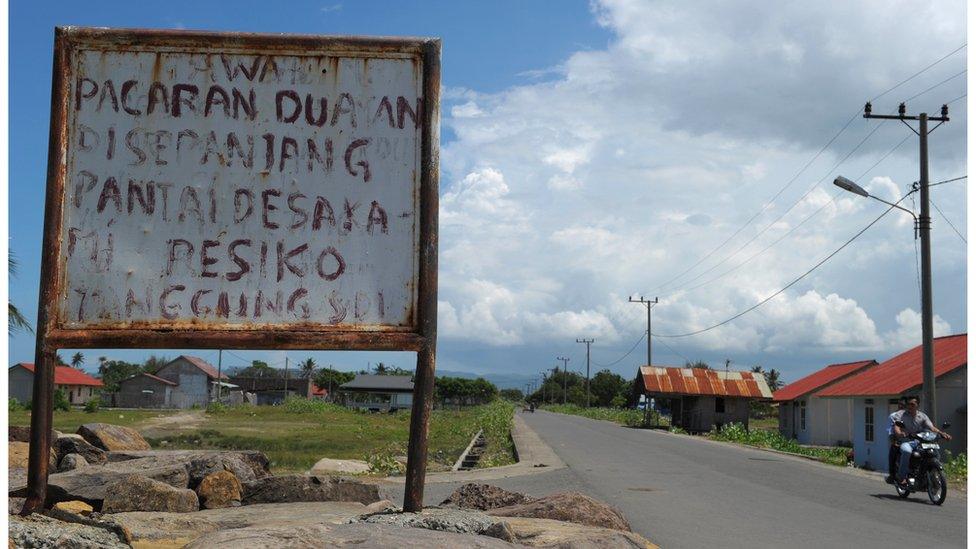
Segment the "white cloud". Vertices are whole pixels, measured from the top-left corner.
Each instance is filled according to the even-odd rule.
[[[804,171],[799,171],[865,100],[966,41],[958,4],[918,7],[919,19],[939,24],[945,34],[924,40],[894,20],[876,17],[897,8],[882,3],[855,5],[843,2],[776,6],[718,2],[671,4],[608,0],[594,5],[597,19],[615,35],[605,50],[578,51],[547,73],[548,79],[490,94],[457,88],[445,90],[446,124],[457,138],[442,147],[441,331],[446,337],[507,347],[593,336],[628,347],[643,331],[643,312],[625,300],[628,293],[662,297],[655,311],[655,332],[672,335],[701,329],[731,317],[774,293],[851,237],[885,209],[880,203],[841,192],[830,184],[836,175],[863,176],[861,183],[885,200],[899,199],[917,171],[915,152],[906,147],[872,167],[909,130],[894,123],[879,130],[845,161],[844,157],[874,126],[858,119]],[[864,352],[881,357],[911,340],[908,321],[890,297],[914,292],[914,244],[904,216],[890,214],[827,264],[756,311],[703,335],[672,341],[691,355],[702,352],[839,354]],[[940,233],[938,269],[965,269],[965,248]],[[896,97],[912,94],[957,71],[964,54],[900,89]],[[962,148],[948,131],[940,171],[966,173]],[[964,190],[944,188],[944,203],[964,203]],[[793,229],[784,241],[740,267],[741,263]],[[687,269],[735,233],[735,237],[692,270]],[[753,215],[791,181],[773,203],[741,230]],[[965,127],[965,112],[960,112],[957,127]]]
[[[922,339],[921,318],[921,313],[907,307],[896,315],[897,328],[885,334],[885,339],[891,348],[907,349],[921,344]],[[952,334],[952,327],[936,313],[933,317],[933,331],[934,337],[938,337]]]

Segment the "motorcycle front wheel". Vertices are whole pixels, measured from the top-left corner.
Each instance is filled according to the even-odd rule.
[[[941,470],[935,469],[930,469],[927,473],[927,491],[929,498],[934,505],[942,505],[946,499],[947,493],[947,486],[945,478]]]

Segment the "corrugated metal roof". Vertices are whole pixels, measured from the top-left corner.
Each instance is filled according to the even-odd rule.
[[[162,367],[167,366],[178,360],[183,359],[200,369],[211,379],[218,379],[218,374],[217,369],[201,358],[187,355],[182,355]],[[221,379],[229,379],[227,375],[221,372]]]
[[[641,366],[639,370],[646,393],[661,394],[719,396],[758,398],[773,398],[763,375],[745,371],[723,371],[688,368]]]
[[[872,359],[840,364],[833,364],[826,367],[781,388],[773,394],[773,401],[778,402],[789,401],[817,390],[873,365],[877,365],[877,361]]]
[[[413,391],[414,385],[411,376],[378,375],[366,374],[359,374],[351,381],[341,385],[339,389],[354,390],[404,391]]]
[[[57,366],[55,370],[55,384],[60,385],[76,385],[102,387],[103,382],[75,368],[67,366]],[[10,368],[21,367],[34,374],[35,369],[33,363],[18,363]]]
[[[835,397],[900,395],[922,384],[922,348],[918,346],[894,357],[876,366],[865,370],[839,382],[817,393],[816,396]],[[935,376],[939,377],[959,368],[967,365],[967,333],[934,339]]]
[[[151,374],[145,373],[141,373],[129,377],[119,382],[121,383],[125,383],[131,380],[135,379],[139,377],[147,377],[155,381],[165,384],[173,386],[177,386],[178,384],[169,380],[161,378]]]

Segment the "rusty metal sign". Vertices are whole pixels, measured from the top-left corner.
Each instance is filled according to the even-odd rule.
[[[59,213],[47,228],[54,267],[48,314],[52,336],[118,339],[126,330],[141,338],[177,331],[202,343],[197,334],[252,332],[248,345],[279,332],[337,333],[343,347],[416,348],[408,336],[419,333],[422,278],[431,271],[421,252],[437,230],[421,212],[434,181],[429,157],[436,134],[438,99],[427,65],[432,43],[421,40],[391,40],[68,29],[65,37],[56,130],[63,141],[57,179],[51,183],[48,199]],[[389,333],[402,344],[376,344]]]
[[[46,198],[27,503],[23,512],[38,510],[45,499],[48,449],[55,360],[58,348],[173,348],[403,350],[418,352],[404,507],[417,510],[422,504],[436,344],[440,41],[436,39],[276,35],[64,27],[56,29]]]

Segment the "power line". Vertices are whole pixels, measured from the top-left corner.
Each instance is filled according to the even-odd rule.
[[[717,276],[697,285],[684,289],[685,293],[696,289],[710,284],[720,279],[737,270],[768,250],[775,246],[789,236],[835,201],[838,196],[845,191],[841,190],[833,195],[830,200],[825,203],[802,220],[786,233],[765,247],[730,269],[723,272]],[[855,179],[856,182],[860,180],[906,142],[911,136],[909,135],[904,138],[871,166]]]
[[[850,125],[860,114],[859,110],[842,127],[804,166],[801,170],[796,173],[772,198],[763,205],[758,212],[751,217],[731,235],[724,241],[682,272],[655,288],[655,292],[666,287],[692,270],[710,257],[729,242],[757,218],[784,192],[792,185],[795,181]],[[877,95],[872,101],[879,99],[932,68],[966,47],[968,43],[963,43],[962,45],[905,79]],[[943,82],[919,94],[925,93],[945,82]]]
[[[946,103],[947,105],[950,104],[967,97],[968,93],[964,93],[954,99],[953,99]]]
[[[804,273],[776,292],[752,306],[721,322],[706,328],[691,332],[682,334],[652,334],[653,336],[661,338],[675,338],[686,337],[700,334],[711,330],[726,324],[758,308],[782,293],[810,274],[829,260],[845,248],[869,229],[892,210],[896,206],[891,206],[841,246]],[[907,196],[899,200],[896,204],[904,200]]]
[[[687,364],[693,362],[687,357],[675,349],[664,340],[656,337],[658,342],[662,344],[667,348],[675,355],[680,357],[684,359]]]
[[[626,358],[632,353],[643,340],[646,334],[642,333],[640,337],[634,344],[627,353],[626,353],[618,359],[612,362],[606,364],[602,364],[594,362],[594,365],[600,367],[608,367],[613,366],[624,360]]]
[[[921,92],[906,99],[904,102],[908,103],[907,102],[917,98],[934,89],[968,72],[965,69],[960,72],[954,75],[949,77],[942,81],[926,89]]]
[[[964,243],[968,243],[966,239],[947,217],[937,205],[930,199],[930,203],[937,211],[940,215],[959,237]]]
[[[929,185],[930,188],[934,186],[940,185],[965,179],[967,179],[969,175],[966,175],[942,181],[935,183],[933,183]]]

